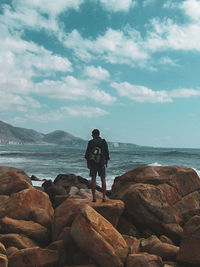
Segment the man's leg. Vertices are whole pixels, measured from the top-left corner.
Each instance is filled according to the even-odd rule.
[[[102,201],[104,202],[106,198],[106,181],[105,177],[103,178],[101,178],[102,185],[103,197]]]
[[[96,193],[95,195],[96,187],[96,177],[92,177],[91,180],[91,186],[92,192],[93,202],[96,202]]]

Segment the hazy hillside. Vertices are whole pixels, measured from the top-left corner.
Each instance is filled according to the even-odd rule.
[[[77,146],[83,145],[85,146],[87,141],[80,138],[74,136],[67,132],[59,130],[54,131],[50,133],[46,134],[41,133],[31,129],[27,129],[18,127],[15,127],[6,123],[2,121],[0,121],[0,144],[48,144],[69,145],[79,145]],[[115,142],[108,142],[109,146],[115,148],[119,147],[136,146],[135,144],[131,144]]]
[[[31,129],[27,129],[18,127],[15,127],[4,122],[0,121],[0,144],[47,144],[45,143],[54,144],[63,144],[74,143],[83,142],[83,140],[79,138],[75,137],[68,133],[63,131],[55,131],[51,133],[47,134],[40,133]]]

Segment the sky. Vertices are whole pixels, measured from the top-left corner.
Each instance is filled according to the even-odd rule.
[[[104,138],[109,141],[134,143],[139,145],[161,147],[171,147],[200,148],[200,6],[200,0],[164,0],[38,0],[0,0],[0,120],[19,127],[32,129],[44,133],[48,133],[57,130],[63,130],[81,138],[90,139],[92,129],[98,128]]]

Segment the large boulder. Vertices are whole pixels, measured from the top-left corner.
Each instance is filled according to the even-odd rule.
[[[177,257],[177,260],[188,264],[195,264],[199,266],[200,266],[200,216],[195,215],[197,216],[194,216],[185,224],[184,229],[184,234],[183,239],[180,246],[180,250]]]
[[[178,166],[145,166],[139,167],[120,176],[116,178],[114,186],[112,189],[112,195],[119,194],[120,186],[122,187],[121,189],[127,188],[131,184],[135,183],[139,183],[157,185],[165,184],[169,185],[175,189],[179,195],[184,196],[200,188],[200,182],[199,178],[197,174],[193,169],[182,166]]]
[[[10,167],[4,166],[0,166],[0,194],[5,195],[10,195],[14,193],[18,192],[24,189],[31,188],[32,188],[32,185],[31,180],[26,174],[23,170],[18,169]]]
[[[56,264],[58,261],[58,255],[57,251],[54,250],[44,249],[37,247],[32,247],[34,248],[29,248],[20,250],[13,253],[9,258],[9,267],[14,267],[18,266],[23,267],[33,267],[38,266],[36,267],[49,266],[57,266],[53,264]]]
[[[40,242],[45,243],[50,239],[50,234],[47,228],[37,223],[32,221],[22,220],[18,220],[7,217],[4,217],[0,219],[0,232],[5,233],[3,234],[14,233],[23,234],[35,240]]]
[[[111,198],[116,199],[120,199],[125,202],[125,214],[132,222],[135,225],[142,230],[146,228],[150,229],[155,233],[159,235],[164,234],[171,238],[174,242],[179,242],[182,235],[182,230],[181,226],[186,222],[190,214],[200,214],[200,180],[197,174],[193,169],[182,166],[145,166],[143,167],[139,167],[116,178],[113,185],[111,193]]]
[[[124,201],[125,205],[125,212],[129,215],[133,222],[136,222],[137,226],[141,229],[145,228],[147,226],[159,235],[164,234],[171,237],[179,240],[182,233],[182,229],[179,225],[179,219],[175,211],[172,206],[168,203],[164,194],[162,190],[156,186],[152,185],[137,183],[139,184],[133,184],[129,186],[127,190],[123,192],[125,194],[120,193],[120,198]]]
[[[79,214],[74,221],[71,228],[71,234],[73,239],[77,245],[83,251],[88,255],[100,266],[105,267],[105,266],[110,267],[123,267],[128,251],[128,247],[125,241],[121,235],[113,226],[110,222],[109,222],[92,208],[86,204],[81,210]]]
[[[51,203],[47,194],[41,191],[34,189],[26,189],[11,195],[10,197],[0,199],[0,218],[7,216],[15,219],[24,220],[31,220],[45,226],[50,227],[54,212]]]
[[[97,200],[97,202],[93,202],[89,199],[68,198],[61,204],[55,209],[54,217],[53,222],[53,240],[57,240],[58,236],[61,232],[63,228],[67,226],[71,226],[73,221],[77,215],[80,211],[81,207],[85,206],[87,204],[94,208],[97,212],[98,212],[115,226],[117,225],[119,218],[119,217],[123,211],[124,207],[124,203],[122,201],[118,200],[109,200],[109,199],[105,202],[104,202]]]

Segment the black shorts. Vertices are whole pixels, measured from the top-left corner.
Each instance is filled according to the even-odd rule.
[[[105,178],[106,176],[106,169],[105,165],[93,165],[91,166],[90,167],[90,177],[95,177],[97,176],[97,172],[98,174],[101,178]]]

